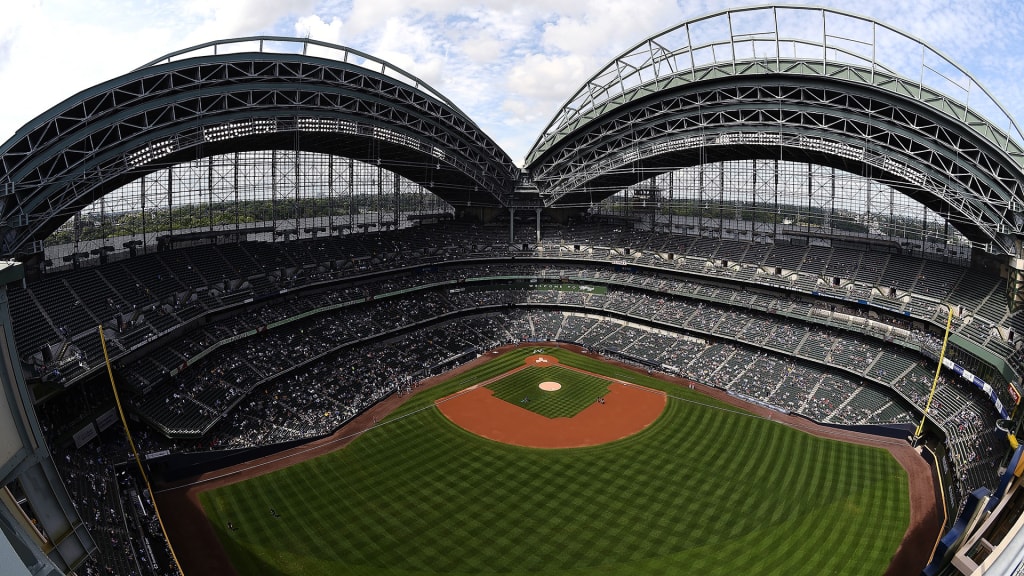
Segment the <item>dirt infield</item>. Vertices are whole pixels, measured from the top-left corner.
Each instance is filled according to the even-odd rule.
[[[404,403],[408,396],[393,395],[367,410],[331,436],[264,458],[212,472],[171,485],[155,486],[158,505],[183,571],[188,576],[224,576],[237,574],[231,565],[199,503],[198,496],[201,492],[278,470],[344,447]],[[694,388],[705,395],[817,436],[884,448],[892,454],[907,472],[910,486],[910,522],[903,541],[894,556],[886,575],[896,576],[920,573],[929,558],[941,528],[940,508],[935,498],[934,477],[928,464],[917,451],[902,441],[821,426],[799,417],[781,414],[769,409],[745,403],[720,390],[694,383]],[[448,380],[454,376],[493,359],[495,354],[484,354],[476,359],[445,374],[427,379],[416,385],[418,391]],[[653,377],[685,386],[691,385],[690,381],[654,372]],[[493,351],[498,354],[519,347],[508,344]],[[561,344],[560,347],[579,352],[581,348]],[[640,370],[615,361],[604,359],[609,362]],[[531,342],[530,347],[545,346]]]
[[[535,353],[525,358],[523,365],[467,389],[437,400],[435,404],[444,416],[459,427],[485,438],[508,444],[536,448],[575,448],[599,445],[633,435],[650,425],[664,410],[667,398],[663,392],[615,381],[600,375],[570,367],[566,368],[609,381],[608,392],[599,403],[595,402],[571,418],[549,418],[496,397],[486,385],[530,366],[559,364],[556,357]],[[558,383],[546,382],[540,384],[553,384],[561,388]]]
[[[495,397],[490,389],[479,387],[438,400],[436,404],[440,411],[456,425],[479,436],[508,444],[537,448],[575,448],[599,445],[633,435],[650,425],[663,411],[667,399],[666,394],[653,390],[610,381],[609,391],[604,397],[604,403],[593,403],[572,418],[549,418]]]

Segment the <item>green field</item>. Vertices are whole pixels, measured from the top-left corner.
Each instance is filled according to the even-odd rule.
[[[549,418],[572,417],[594,403],[598,398],[606,395],[611,381],[603,378],[574,371],[556,365],[540,367],[531,366],[504,377],[486,386],[493,391],[494,396]],[[538,388],[538,384],[545,381],[559,382],[563,387],[556,391],[543,391]]]
[[[586,575],[883,574],[910,520],[907,474],[886,451],[820,439],[715,403],[695,393],[588,357],[553,350],[562,363],[669,392],[670,397],[663,416],[641,433],[598,447],[561,450],[518,448],[479,438],[454,426],[431,405],[434,399],[517,367],[532,350],[511,352],[411,399],[386,424],[368,432],[345,449],[265,476],[200,494],[201,501],[239,573],[247,575],[426,575],[433,574]]]

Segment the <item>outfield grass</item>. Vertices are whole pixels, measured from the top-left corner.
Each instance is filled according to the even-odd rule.
[[[716,404],[693,392],[581,356],[554,350],[560,362],[670,392],[664,415],[644,431],[616,442],[591,448],[545,450],[514,447],[479,438],[454,426],[431,405],[434,399],[519,366],[529,351],[515,351],[410,399],[386,424],[367,433],[345,449],[278,472],[201,494],[201,502],[240,574],[337,575],[420,575],[435,574],[584,575],[883,574],[909,522],[908,482],[904,471],[886,451],[821,439]],[[238,530],[225,529],[230,520]]]

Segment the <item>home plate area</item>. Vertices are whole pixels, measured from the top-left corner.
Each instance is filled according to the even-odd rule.
[[[662,392],[618,381],[599,375],[559,364],[555,357],[538,354],[526,357],[523,364],[481,385],[457,393],[437,401],[438,408],[453,423],[470,432],[492,440],[515,445],[539,448],[564,448],[592,446],[620,439],[638,432],[650,425],[663,412],[667,396]]]

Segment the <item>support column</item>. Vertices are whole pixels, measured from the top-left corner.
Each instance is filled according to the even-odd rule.
[[[5,491],[0,492],[0,537],[8,541],[3,574],[31,574],[37,576],[58,576],[69,572],[88,558],[96,549],[96,545],[77,511],[53,462],[34,410],[15,343],[10,318],[10,304],[7,286],[21,282],[24,277],[23,264],[5,261],[0,267],[0,338],[0,427],[0,454],[0,487],[16,482],[22,487],[24,502],[15,500]],[[21,512],[30,507],[37,526],[49,538],[43,540]]]
[[[541,239],[541,216],[542,208],[536,208],[536,241],[539,246]]]
[[[1011,313],[1020,309],[1024,304],[1024,259],[1011,257],[1007,261],[1007,268],[1008,272],[1006,290]],[[1017,244],[1019,253],[1021,243],[1021,239],[1017,239],[1015,243]]]
[[[514,244],[514,218],[515,208],[510,207],[509,210],[510,217],[509,232],[510,236],[509,237],[509,243],[510,245]]]
[[[141,215],[142,238],[142,248],[144,253],[148,251],[147,244],[147,234],[146,211],[146,177],[144,174],[140,180],[141,184],[140,189],[141,189],[140,198],[141,210],[140,217]]]

